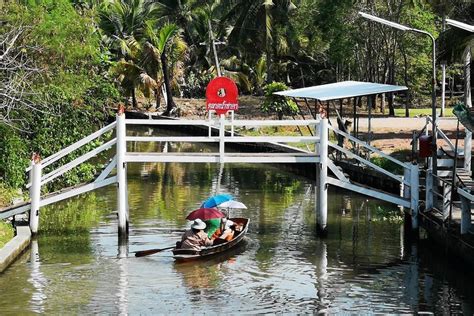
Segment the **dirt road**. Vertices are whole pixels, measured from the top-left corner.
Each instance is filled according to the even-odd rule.
[[[426,125],[426,118],[374,118],[371,120],[372,140],[372,145],[387,153],[390,153],[397,150],[407,149],[411,149],[411,142],[413,131],[419,131]],[[457,118],[439,118],[439,126],[441,129],[451,140],[454,143],[456,136]],[[361,119],[359,122],[359,131],[362,139],[367,139],[368,123],[368,119]],[[460,133],[459,146],[463,146],[464,129],[462,125],[460,127]],[[437,143],[441,146],[446,145],[444,141],[440,139]],[[431,124],[428,128],[431,133]]]

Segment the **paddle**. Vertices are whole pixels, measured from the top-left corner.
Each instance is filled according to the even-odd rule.
[[[176,247],[174,246],[172,246],[170,247],[158,249],[152,249],[141,251],[139,251],[135,252],[135,257],[141,257],[149,255],[160,252],[166,250],[172,249]]]

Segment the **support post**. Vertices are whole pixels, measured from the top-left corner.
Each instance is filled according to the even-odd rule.
[[[118,182],[117,193],[118,220],[119,228],[118,226],[119,237],[128,236],[128,196],[126,166],[125,160],[126,152],[126,126],[124,109],[119,109],[116,118],[117,122],[116,126],[117,144],[116,142],[117,158],[117,184]]]
[[[224,136],[225,138],[225,116],[224,114],[220,114],[219,116],[220,120],[219,131],[219,151],[220,163],[224,163],[225,147]]]
[[[418,217],[419,195],[419,168],[417,163],[411,165],[410,174],[410,193],[411,207],[412,229],[417,231],[418,227]]]
[[[42,166],[40,156],[34,152],[31,162],[32,168],[30,172],[31,185],[30,190],[30,200],[31,206],[29,220],[30,229],[32,234],[36,234],[38,232],[39,220],[39,215],[41,192],[41,188]]]
[[[449,218],[449,220],[451,220],[450,215],[450,208],[451,200],[452,188],[450,184],[446,182],[442,182],[443,188],[443,207],[442,205],[443,220],[445,220]]]
[[[469,172],[470,175],[471,173],[471,166],[472,152],[471,154],[472,148],[472,132],[467,129],[465,129],[464,149],[464,169]]]
[[[319,169],[319,183],[317,201],[318,205],[317,214],[317,227],[320,234],[325,235],[327,232],[327,192],[328,188],[327,181],[328,150],[328,119],[321,119],[319,127],[320,127],[319,133],[320,139],[319,154],[320,160]]]
[[[430,211],[433,207],[434,206],[433,201],[433,177],[431,169],[426,170],[426,183],[425,202],[425,209],[426,211]]]
[[[464,196],[460,196],[461,202],[461,234],[468,234],[471,227],[471,201],[465,197]]]

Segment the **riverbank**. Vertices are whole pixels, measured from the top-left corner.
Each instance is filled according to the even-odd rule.
[[[0,183],[0,208],[2,208],[12,204],[18,196],[18,191],[10,188],[7,188],[4,184]],[[14,228],[10,223],[0,220],[0,249],[9,241],[14,237]]]

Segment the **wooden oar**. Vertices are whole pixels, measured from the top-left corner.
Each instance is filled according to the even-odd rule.
[[[141,257],[149,255],[160,252],[166,250],[172,249],[176,247],[174,246],[172,246],[170,247],[158,249],[152,249],[141,251],[139,251],[135,252],[135,257]]]

